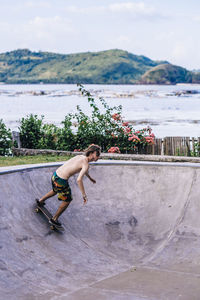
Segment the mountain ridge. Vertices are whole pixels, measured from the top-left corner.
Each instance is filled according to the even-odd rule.
[[[136,55],[124,50],[116,49],[107,50],[96,52],[84,52],[69,54],[62,54],[50,52],[35,52],[28,49],[19,49],[0,54],[0,82],[11,84],[12,83],[65,83],[69,84],[73,83],[94,84],[165,84],[188,83],[200,83],[200,73],[189,71],[184,68],[170,64],[168,61],[155,61],[143,55]]]

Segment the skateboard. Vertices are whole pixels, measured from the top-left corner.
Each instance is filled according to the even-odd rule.
[[[36,204],[35,212],[37,213],[41,212],[46,218],[49,222],[50,220],[53,216],[52,215],[47,208],[43,206],[39,206]],[[51,229],[53,230],[57,229],[55,230],[63,231],[65,230],[63,226],[62,225],[60,226],[53,224],[49,223]]]

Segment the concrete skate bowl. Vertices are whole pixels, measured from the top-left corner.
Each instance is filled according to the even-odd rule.
[[[59,164],[51,164],[13,168],[6,171],[2,169],[0,173],[0,214],[1,218],[0,229],[0,299],[80,299],[155,300],[176,299],[193,300],[200,299],[200,165],[196,164],[102,161],[90,165],[90,175],[96,179],[97,183],[93,184],[85,177],[84,182],[88,197],[88,204],[83,207],[83,201],[76,182],[76,176],[70,178],[70,183],[73,193],[73,200],[68,209],[60,218],[66,229],[64,233],[55,232],[51,230],[45,218],[34,212],[34,199],[48,192],[51,188],[50,177]],[[60,203],[55,196],[46,202],[49,209],[54,213]]]

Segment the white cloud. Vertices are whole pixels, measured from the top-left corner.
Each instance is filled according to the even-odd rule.
[[[74,28],[70,20],[68,19],[57,16],[50,18],[44,18],[37,16],[31,20],[18,25],[14,27],[10,24],[5,22],[0,22],[0,36],[2,40],[6,40],[6,43],[2,44],[0,52],[3,51],[8,51],[12,49],[24,48],[28,48],[32,50],[54,51],[57,52],[65,52],[64,49],[68,47],[69,41],[76,38],[77,32]]]
[[[65,11],[71,13],[82,14],[86,14],[95,13],[104,12],[106,11],[106,7],[104,6],[96,6],[84,7],[80,7],[73,5],[65,7]]]
[[[40,39],[40,38],[44,38],[47,39],[51,37],[57,38],[56,37],[64,34],[68,34],[75,33],[75,29],[74,29],[70,20],[68,19],[63,18],[59,16],[49,17],[44,18],[37,16],[26,25],[24,26],[24,30],[28,33],[29,33]]]
[[[118,13],[126,12],[130,13],[139,14],[151,15],[155,13],[155,9],[153,7],[149,7],[143,2],[137,2],[135,3],[131,2],[127,2],[125,3],[116,3],[109,5],[109,10],[113,12],[120,12]]]
[[[105,12],[111,13],[109,12],[116,13],[129,13],[137,15],[145,15],[149,16],[157,14],[155,8],[151,6],[147,6],[144,2],[127,2],[123,3],[119,2],[121,3],[114,3],[109,5],[103,6],[96,6],[80,7],[73,5],[65,7],[65,11],[67,12],[79,14],[101,13],[107,13]]]
[[[50,8],[51,6],[49,2],[45,1],[38,1],[40,2],[36,1],[26,1],[25,4],[28,8]]]

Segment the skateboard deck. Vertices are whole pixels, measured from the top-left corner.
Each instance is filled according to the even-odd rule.
[[[41,212],[46,218],[49,222],[50,220],[53,216],[52,215],[46,207],[42,206],[40,206],[36,205],[35,212],[37,213]],[[53,224],[49,223],[50,228],[53,230],[58,229],[56,230],[63,231],[65,230],[63,226],[62,225],[60,226]]]

